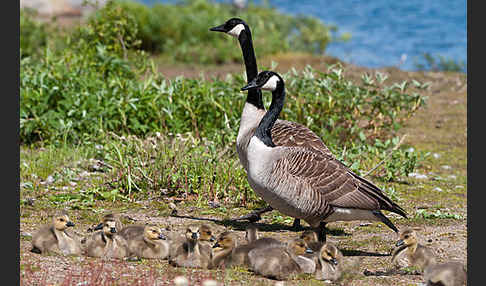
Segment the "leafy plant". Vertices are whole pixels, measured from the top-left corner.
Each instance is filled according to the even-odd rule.
[[[415,67],[419,70],[432,71],[461,72],[465,72],[466,68],[466,62],[462,61],[455,60],[441,55],[436,55],[435,57],[429,53],[423,53],[423,61],[415,61]]]
[[[444,213],[439,210],[437,210],[434,212],[429,212],[424,209],[417,209],[415,217],[417,218],[432,219],[430,218],[450,219],[457,219],[459,220],[464,218],[460,215],[448,213]]]

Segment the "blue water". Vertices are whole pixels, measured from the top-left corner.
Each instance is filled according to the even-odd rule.
[[[268,0],[270,5],[285,13],[311,15],[320,19],[325,23],[337,25],[338,29],[334,36],[338,37],[343,33],[351,34],[350,40],[346,42],[338,42],[329,44],[326,50],[326,54],[336,57],[346,62],[367,67],[399,66],[403,70],[417,70],[416,63],[424,63],[423,53],[428,53],[436,58],[440,56],[460,62],[467,63],[467,11],[466,0],[407,0],[403,1],[389,0],[303,0],[296,1],[288,0]],[[151,4],[159,1],[155,0],[138,0],[144,3]],[[177,2],[168,0],[160,0],[160,2]],[[255,0],[254,3],[261,4],[262,0]],[[227,0],[217,2],[232,2]]]

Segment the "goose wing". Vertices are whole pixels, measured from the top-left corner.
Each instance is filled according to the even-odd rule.
[[[301,124],[289,121],[283,120],[277,120],[273,126],[271,130],[272,140],[276,146],[299,147],[303,147],[308,148],[318,153],[322,153],[328,156],[333,157],[331,152],[323,142],[320,137],[307,127]]]
[[[276,162],[274,170],[287,173],[287,175],[292,177],[296,180],[304,183],[309,187],[307,191],[313,192],[312,196],[316,196],[316,199],[327,202],[329,205],[346,208],[353,208],[371,210],[386,210],[394,212],[406,217],[404,210],[391,200],[376,186],[367,180],[355,174],[341,162],[332,156],[310,150],[303,148],[288,148],[286,154]]]

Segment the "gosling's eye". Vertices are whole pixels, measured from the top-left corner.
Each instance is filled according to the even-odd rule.
[[[406,239],[410,237],[407,235],[404,236],[405,240]]]
[[[62,222],[66,221],[62,218],[58,219]]]

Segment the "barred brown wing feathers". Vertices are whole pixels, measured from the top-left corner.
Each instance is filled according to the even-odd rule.
[[[305,147],[319,153],[323,153],[332,156],[332,154],[325,144],[322,141],[320,137],[315,134],[312,130],[301,124],[284,120],[278,120],[274,125],[271,131],[272,135],[272,140],[276,146],[299,147]]]
[[[284,158],[280,159],[282,165],[286,166],[285,170],[290,176],[294,176],[298,180],[304,180],[317,195],[319,200],[325,200],[330,205],[347,208],[354,208],[374,210],[382,209],[396,212],[400,214],[401,208],[393,202],[377,187],[368,181],[351,172],[347,167],[336,159],[325,155],[316,153],[306,149],[292,148]]]

